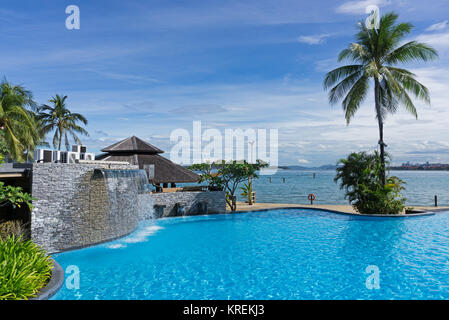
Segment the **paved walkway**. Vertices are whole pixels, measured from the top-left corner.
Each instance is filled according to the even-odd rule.
[[[341,212],[346,213],[356,213],[352,206],[346,205],[316,205],[294,204],[286,204],[264,203],[257,203],[251,206],[246,203],[238,202],[237,205],[237,212],[253,211],[269,209],[275,209],[292,207],[309,208],[313,208],[329,210]],[[448,210],[449,212],[449,207],[439,207],[413,206],[414,210],[425,211],[441,211]],[[226,211],[230,212],[229,207]]]

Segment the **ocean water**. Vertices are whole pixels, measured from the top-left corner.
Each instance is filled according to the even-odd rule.
[[[260,212],[172,218],[143,222],[131,236],[93,247],[53,255],[65,270],[79,270],[79,287],[74,286],[70,274],[66,274],[67,283],[52,299],[60,299],[449,299],[449,213],[441,213],[431,216],[408,218],[390,218],[356,217],[314,210],[295,209]]]
[[[347,204],[348,202],[344,198],[344,192],[340,189],[338,184],[334,183],[335,170],[321,170],[317,171],[301,170],[278,170],[277,174],[270,176],[260,176],[255,181],[255,187],[257,202],[268,203],[300,203],[304,204],[309,203],[307,197],[311,192],[316,195],[315,204]],[[412,205],[434,206],[434,196],[437,195],[439,205],[449,206],[449,171],[391,171],[391,175],[397,176],[406,182],[406,189],[403,193],[407,200],[407,205],[414,206]],[[237,198],[241,201],[244,199],[240,196]],[[237,191],[240,195],[241,190]],[[315,178],[312,177],[315,172]],[[282,181],[285,177],[285,183]]]

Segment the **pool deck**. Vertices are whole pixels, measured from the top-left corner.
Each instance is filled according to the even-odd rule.
[[[318,209],[334,211],[353,214],[358,214],[352,206],[346,205],[318,205],[296,204],[291,204],[269,203],[256,203],[250,206],[247,203],[239,202],[237,204],[237,212],[255,211],[262,210],[272,209],[289,208],[301,208]],[[413,206],[414,209],[420,211],[434,212],[443,211],[449,211],[449,207],[443,207],[421,206]],[[226,211],[230,212],[229,206]]]

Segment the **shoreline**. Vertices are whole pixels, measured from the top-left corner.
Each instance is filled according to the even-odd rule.
[[[236,212],[258,211],[272,209],[294,208],[315,209],[326,210],[348,214],[363,215],[356,212],[352,206],[348,205],[318,205],[296,204],[270,203],[256,203],[250,206],[246,203],[242,202],[237,202],[237,208]],[[443,206],[444,207],[420,206],[412,206],[416,210],[426,212],[430,212],[449,211],[449,207]],[[230,213],[231,211],[227,206],[227,212]],[[399,215],[402,216],[407,216],[405,215]]]

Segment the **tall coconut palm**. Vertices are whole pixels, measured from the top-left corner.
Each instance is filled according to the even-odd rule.
[[[359,23],[359,31],[356,37],[357,41],[341,52],[338,58],[339,62],[346,60],[351,60],[353,64],[340,67],[328,73],[325,78],[324,85],[326,90],[330,89],[329,100],[331,104],[335,104],[342,100],[342,105],[347,123],[349,123],[366,98],[371,84],[374,84],[375,112],[379,130],[379,143],[382,169],[381,171],[382,181],[385,185],[385,147],[383,130],[386,116],[396,112],[399,105],[404,106],[407,111],[417,118],[417,111],[410,94],[430,105],[430,98],[428,89],[416,80],[416,75],[405,69],[397,67],[398,64],[419,61],[428,61],[438,58],[438,52],[428,45],[414,41],[403,43],[405,36],[411,32],[413,26],[408,23],[396,23],[399,16],[391,12],[381,17],[378,28],[367,28],[364,23]]]
[[[86,126],[88,122],[87,119],[82,115],[78,113],[73,113],[66,107],[66,103],[67,96],[57,95],[48,101],[54,105],[52,106],[44,105],[39,108],[38,113],[38,118],[42,123],[44,132],[47,133],[54,130],[53,143],[54,148],[56,148],[61,151],[62,140],[64,139],[67,150],[69,149],[69,134],[72,136],[76,143],[81,144],[81,140],[76,133],[88,136],[88,132],[83,127],[77,124],[80,122]]]
[[[27,146],[34,145],[34,131],[35,127],[33,121],[31,111],[26,108],[29,107],[34,108],[35,104],[32,98],[32,93],[21,86],[17,85],[13,85],[4,80],[0,83],[0,130],[2,130],[2,137],[7,148],[9,155],[12,159],[20,161],[23,160],[23,153]]]

